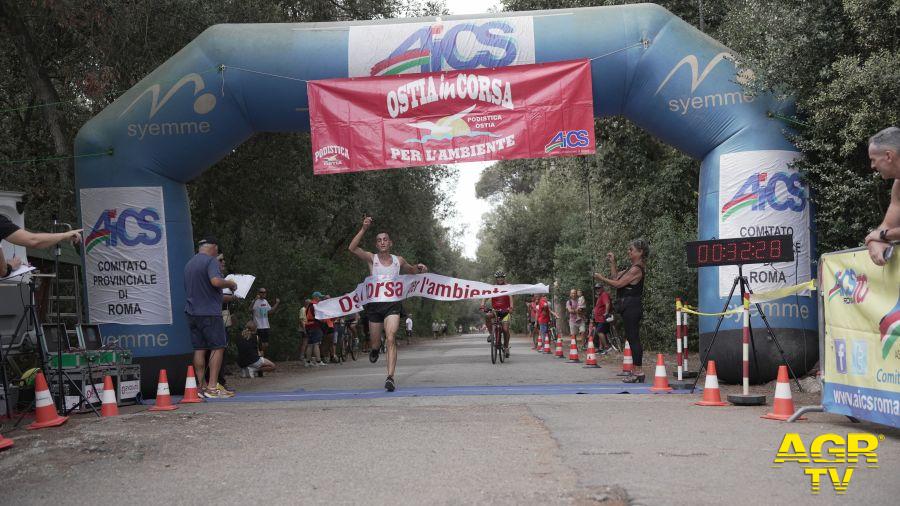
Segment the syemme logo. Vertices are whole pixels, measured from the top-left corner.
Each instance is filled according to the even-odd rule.
[[[744,209],[753,212],[764,211],[769,207],[776,211],[787,211],[800,212],[805,209],[807,201],[807,193],[799,173],[774,172],[776,173],[760,172],[749,176],[740,188],[721,209],[721,221],[724,222]],[[787,193],[787,198],[780,202],[778,191],[779,185],[783,185]]]
[[[726,60],[733,61],[733,54],[726,52],[720,52],[709,61],[701,72],[698,58],[692,54],[686,56],[679,61],[666,76],[657,89],[655,95],[659,94],[672,78],[684,65],[690,69],[690,94],[684,97],[669,99],[668,106],[670,111],[685,115],[690,111],[752,102],[754,97],[740,91],[726,92],[716,92],[704,95],[693,96],[697,89],[719,63]],[[752,72],[748,70],[743,70],[735,77],[738,83],[743,84],[752,79]]]
[[[333,166],[342,165],[343,161],[339,157],[349,160],[350,157],[349,150],[345,147],[337,145],[328,145],[317,150],[314,154],[314,161],[318,162],[321,158],[326,166]]]
[[[830,481],[837,495],[842,495],[846,493],[855,470],[864,463],[870,469],[879,468],[877,450],[880,441],[884,439],[884,435],[875,435],[867,433],[848,433],[846,438],[834,433],[828,433],[817,436],[811,441],[808,452],[800,435],[796,433],[786,433],[783,438],[771,467],[779,468],[788,463],[796,463],[803,469],[803,473],[810,477],[811,493],[819,494],[823,476]]]
[[[864,301],[869,289],[868,284],[868,277],[864,274],[857,274],[854,269],[848,269],[844,270],[840,270],[834,273],[834,286],[828,291],[828,300],[830,301],[839,295],[845,304],[858,304]]]
[[[89,252],[103,242],[109,247],[117,247],[120,243],[124,246],[135,246],[139,244],[152,245],[158,244],[162,237],[162,228],[158,211],[154,208],[137,209],[133,208],[126,208],[120,212],[116,209],[109,209],[102,212],[94,225],[91,234],[85,239],[86,251]],[[129,233],[129,227],[141,230],[135,234]]]
[[[408,37],[384,59],[371,66],[370,76],[393,75],[408,72],[422,73],[435,72],[446,69],[463,69],[483,67],[496,67],[509,66],[516,58],[518,49],[514,26],[506,21],[497,20],[481,23],[468,23],[456,24],[444,32],[444,25],[440,23],[422,27]]]
[[[587,130],[573,130],[569,131],[558,131],[545,147],[545,153],[549,153],[557,149],[585,147],[590,144],[590,139]]]
[[[894,308],[879,321],[879,330],[881,335],[882,351],[882,358],[886,359],[892,347],[900,338],[900,299]],[[900,359],[900,349],[896,358]]]
[[[155,122],[151,121],[154,117],[181,88],[190,83],[193,84],[193,93],[195,97],[192,110],[199,115],[204,115],[212,111],[216,104],[216,96],[212,93],[202,93],[205,88],[204,79],[198,74],[192,73],[184,76],[164,94],[160,101],[159,96],[162,88],[158,83],[149,87],[131,102],[127,108],[120,114],[119,118],[128,113],[142,100],[145,95],[150,94],[150,107],[147,122],[140,122],[130,123],[127,128],[128,136],[142,140],[147,137],[209,133],[211,129],[210,123],[206,121],[181,121]]]

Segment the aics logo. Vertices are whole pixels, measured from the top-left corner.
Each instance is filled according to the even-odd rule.
[[[120,212],[116,209],[107,209],[102,212],[94,225],[92,232],[85,241],[85,248],[88,253],[101,244],[105,244],[109,247],[115,248],[120,244],[131,247],[140,244],[151,246],[156,244],[162,239],[162,226],[158,211],[153,208],[138,209],[134,208],[125,208]]]
[[[121,118],[133,110],[138,103],[146,103],[141,99],[150,94],[149,109],[146,122],[137,122],[128,124],[127,131],[129,137],[136,137],[142,141],[147,137],[198,134],[205,134],[211,132],[211,126],[209,122],[196,120],[156,122],[152,121],[158,112],[163,109],[173,96],[188,84],[193,84],[193,112],[201,116],[206,114],[213,110],[216,105],[216,98],[213,93],[205,92],[205,82],[200,74],[192,73],[184,76],[176,83],[160,98],[161,88],[160,84],[155,84],[149,87],[131,102],[128,106],[119,116]]]

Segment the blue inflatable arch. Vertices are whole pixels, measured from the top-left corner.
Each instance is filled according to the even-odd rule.
[[[179,385],[191,347],[184,315],[183,266],[195,251],[186,185],[256,132],[309,132],[305,80],[347,77],[378,60],[416,72],[450,68],[591,58],[595,117],[625,116],[657,137],[702,162],[699,204],[699,238],[750,236],[786,231],[794,234],[799,260],[790,267],[761,266],[751,274],[756,285],[808,279],[813,242],[810,211],[805,190],[788,163],[797,153],[769,113],[783,107],[767,96],[745,96],[728,49],[658,5],[643,4],[626,6],[338,23],[218,25],[211,27],[85,125],[76,138],[76,155],[113,150],[112,155],[79,158],[76,163],[78,203],[86,236],[86,285],[91,320],[102,324],[103,335],[131,347],[144,367],[145,390],[155,384],[156,370],[168,365],[173,385]],[[786,303],[770,303],[765,310],[796,371],[806,371],[817,361],[816,308],[811,297],[799,296]],[[729,317],[713,351],[722,379],[734,382],[740,378],[740,320]],[[699,274],[700,306],[703,311],[720,311],[734,273],[706,267]],[[759,363],[752,363],[756,380],[770,381],[780,360],[769,339],[757,331],[755,343]],[[700,321],[701,343],[710,337],[716,322],[707,318]]]

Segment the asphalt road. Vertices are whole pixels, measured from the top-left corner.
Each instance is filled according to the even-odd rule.
[[[561,394],[546,385],[584,384],[617,383],[618,358],[604,359],[602,369],[591,369],[532,352],[524,339],[515,339],[510,362],[492,366],[484,336],[465,336],[401,345],[397,379],[399,393],[434,387],[439,394],[424,396],[350,396],[335,401],[298,396],[287,401],[247,402],[210,402],[163,413],[145,412],[146,407],[122,408],[123,416],[101,420],[80,414],[61,428],[30,432],[3,428],[3,435],[15,439],[15,447],[0,454],[0,504],[90,503],[177,504],[215,503],[330,504],[683,504],[895,504],[900,493],[900,432],[871,424],[852,424],[837,415],[812,414],[806,422],[791,424],[759,419],[771,406],[706,408],[691,405],[700,395],[606,394]],[[807,444],[817,434],[863,431],[886,435],[879,447],[879,469],[857,468],[845,496],[837,496],[826,480],[818,496],[811,495],[809,478],[797,464],[774,469],[771,464],[784,432],[798,432]],[[240,393],[234,400],[259,400],[268,393],[381,391],[385,375],[383,358],[374,366],[363,356],[358,362],[308,369],[290,363],[263,378],[231,380]],[[542,395],[460,395],[455,386],[518,387],[543,384]]]

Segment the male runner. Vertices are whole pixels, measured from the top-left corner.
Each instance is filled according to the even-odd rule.
[[[378,233],[375,242],[377,254],[363,250],[359,245],[366,232],[372,225],[374,219],[364,215],[362,226],[352,240],[348,248],[356,256],[367,263],[376,282],[393,280],[402,273],[412,274],[429,272],[427,267],[421,263],[414,265],[410,264],[402,257],[390,253],[393,244],[387,232]],[[387,373],[385,388],[392,393],[396,387],[394,377],[397,358],[395,335],[399,327],[402,308],[400,301],[394,302],[371,302],[365,305],[365,312],[368,319],[371,338],[370,362],[375,363],[378,359],[382,333],[386,333]]]
[[[509,351],[510,333],[509,329],[510,317],[514,307],[512,297],[508,295],[499,296],[491,298],[491,307],[496,313],[501,322],[501,330],[504,340],[504,351],[506,358],[509,358]],[[482,300],[481,309],[486,312],[486,325],[490,332],[494,316],[493,312],[486,309],[484,300]],[[505,274],[501,269],[494,273],[496,285],[506,285]]]

